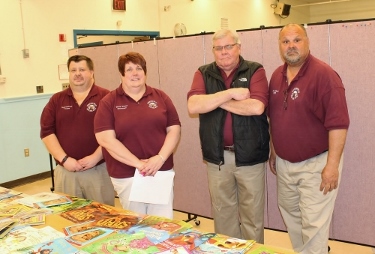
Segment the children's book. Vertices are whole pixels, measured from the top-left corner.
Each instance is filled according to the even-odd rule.
[[[65,234],[66,235],[70,235],[85,231],[90,230],[97,227],[95,225],[93,222],[95,221],[89,221],[87,222],[86,222],[65,227],[63,230]]]
[[[51,208],[52,213],[59,213],[64,212],[75,209],[83,207],[91,203],[93,201],[91,200],[85,199],[73,196],[68,196],[68,197],[72,202],[67,204],[63,204],[63,205],[49,207],[50,210]]]
[[[12,196],[7,198],[1,199],[0,202],[2,204],[17,203],[15,202],[14,201],[22,198],[28,196],[25,194],[20,194],[18,195]]]
[[[202,232],[194,229],[190,229],[176,234],[171,235],[169,238],[162,242],[156,245],[160,248],[165,250],[176,249],[180,247],[185,247],[183,248],[189,251],[190,251],[194,249],[200,245],[216,235],[215,233],[208,233]]]
[[[108,215],[114,215],[118,214],[118,211],[112,207],[94,201],[89,204],[85,206],[64,212],[60,213],[60,216],[71,221],[75,223],[80,223],[92,220],[98,220]]]
[[[106,215],[99,219],[94,221],[94,225],[98,227],[102,227],[116,229],[126,230],[135,225],[140,221],[141,217],[137,215],[129,214],[118,214],[114,215]]]
[[[44,201],[36,202],[34,203],[34,207],[39,208],[45,208],[62,205],[67,204],[73,203],[71,202],[73,201],[69,198],[65,196],[61,196],[55,199]]]
[[[247,253],[249,254],[285,254],[288,252],[278,251],[277,251],[271,247],[266,246],[262,246],[260,247],[250,251],[250,252]]]
[[[37,244],[33,246],[28,247],[17,250],[17,253],[30,254],[42,254],[46,253],[61,254],[75,254],[82,253],[81,251],[69,243],[63,238],[56,238],[58,239]]]
[[[16,220],[8,218],[5,218],[0,220],[0,239],[1,239],[6,236],[9,232],[16,224]]]
[[[119,253],[136,254],[159,253],[160,251],[153,243],[149,241],[145,234],[141,233],[130,234],[124,233],[114,233],[102,239],[88,245],[81,249],[89,253],[102,254]]]
[[[70,235],[64,238],[69,242],[79,246],[83,246],[93,242],[106,236],[113,232],[113,230],[105,228],[96,228]]]
[[[11,205],[9,204],[0,208],[0,217],[10,217],[15,215],[20,211],[22,207],[19,205]]]
[[[176,247],[178,248],[174,248],[160,252],[159,254],[188,254],[192,253],[185,248],[185,247]]]
[[[38,229],[30,226],[27,226],[22,228],[15,230],[10,231],[7,236],[0,241],[0,253],[11,253],[16,250],[36,245],[37,244],[48,241],[51,241],[57,238],[60,238],[65,236],[64,234],[49,226]]]
[[[16,196],[21,194],[21,192],[15,191],[14,190],[3,187],[0,186],[0,200],[6,199],[11,197]]]
[[[194,254],[205,253],[210,253],[215,254],[219,253],[236,254],[240,254],[244,253],[250,249],[251,247],[255,242],[254,240],[245,240],[222,235],[218,234],[216,234],[216,235],[209,239],[204,243],[201,244],[190,252]]]
[[[138,224],[128,229],[128,233],[134,233],[143,232],[149,240],[155,244],[165,241],[167,239],[173,234],[181,232],[191,228],[193,226],[186,222],[180,220],[176,220],[170,219],[164,217],[148,215],[143,218]]]
[[[21,225],[31,225],[29,226],[45,224],[46,219],[46,215],[42,213],[43,214],[36,214],[31,216],[23,217],[19,218],[19,220],[18,224]]]
[[[17,200],[18,203],[21,204],[31,207],[34,207],[34,203],[49,201],[57,199],[58,199],[63,196],[61,195],[50,192],[43,192],[36,194],[27,196],[23,198]]]

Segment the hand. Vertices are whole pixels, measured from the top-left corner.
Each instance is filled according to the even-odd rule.
[[[94,156],[89,155],[77,161],[81,166],[82,168],[79,170],[76,171],[84,171],[93,168],[98,162],[95,158]]]
[[[334,191],[332,190],[337,189],[338,185],[339,171],[337,167],[330,166],[326,165],[323,170],[321,174],[322,181],[320,187],[320,191],[323,191],[324,196],[325,195],[329,192]]]
[[[244,100],[250,98],[250,92],[248,88],[231,88],[227,90],[230,92],[232,99],[237,100]]]
[[[145,162],[144,168],[141,170],[140,171],[141,174],[145,176],[154,176],[164,163],[164,162],[159,155],[155,155],[155,156],[148,158],[150,159],[141,160]]]
[[[273,153],[271,152],[269,159],[269,165],[271,172],[275,175],[277,175],[276,166],[276,157],[275,153]]]
[[[65,162],[63,166],[65,169],[71,172],[74,172],[81,171],[83,168],[79,162],[75,159],[71,157],[68,157],[68,158]]]

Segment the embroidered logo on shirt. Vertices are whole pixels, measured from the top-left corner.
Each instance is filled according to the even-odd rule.
[[[294,88],[291,93],[291,99],[295,100],[296,99],[298,98],[298,95],[300,92],[299,88]]]
[[[67,110],[69,110],[73,107],[71,106],[62,106],[61,108]]]
[[[147,103],[149,107],[149,108],[153,109],[156,109],[158,106],[156,101],[152,100],[148,102]]]
[[[248,81],[247,80],[247,78],[245,76],[244,78],[240,78],[239,81],[244,82]]]
[[[274,95],[278,93],[280,91],[278,90],[274,89],[276,90],[272,90],[272,92]]]
[[[123,110],[127,108],[129,106],[127,105],[120,105],[115,107],[117,108],[115,109],[122,110]]]
[[[87,104],[87,111],[92,112],[94,112],[95,111],[97,107],[96,103],[91,103]]]

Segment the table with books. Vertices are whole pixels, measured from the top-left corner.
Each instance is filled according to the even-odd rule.
[[[53,253],[126,253],[130,254],[141,253],[236,253],[265,254],[269,253],[290,254],[295,252],[256,243],[255,241],[238,239],[210,232],[203,232],[195,228],[191,224],[181,220],[175,220],[157,216],[141,215],[125,210],[102,204],[97,202],[50,192],[44,192],[33,195],[28,195],[0,187],[0,253],[26,253],[30,254]]]

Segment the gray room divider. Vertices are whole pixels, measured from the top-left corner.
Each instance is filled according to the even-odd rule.
[[[375,178],[373,147],[375,143],[372,129],[375,125],[375,119],[372,115],[375,90],[375,46],[375,20],[365,20],[323,24],[311,24],[306,27],[310,39],[311,53],[332,66],[340,75],[345,85],[351,122],[345,150],[344,166],[341,183],[331,226],[330,237],[334,239],[375,246],[375,188],[372,182]],[[129,51],[137,51],[145,57],[147,62],[148,78],[147,84],[164,90],[172,99],[178,111],[182,125],[182,137],[175,154],[175,192],[174,209],[198,216],[211,217],[211,209],[205,165],[202,159],[198,134],[198,116],[188,114],[187,109],[186,94],[190,87],[194,73],[199,66],[213,61],[211,38],[213,34],[201,34],[183,37],[160,39],[151,41],[120,44],[70,50],[69,55],[84,54],[94,59],[96,84],[114,90],[120,83],[117,65],[118,56]],[[269,78],[276,67],[282,64],[278,51],[278,38],[279,28],[267,28],[238,31],[242,42],[242,54],[244,58],[262,63]],[[275,176],[267,170],[267,198],[265,222],[267,228],[286,230],[277,206],[276,183]]]

